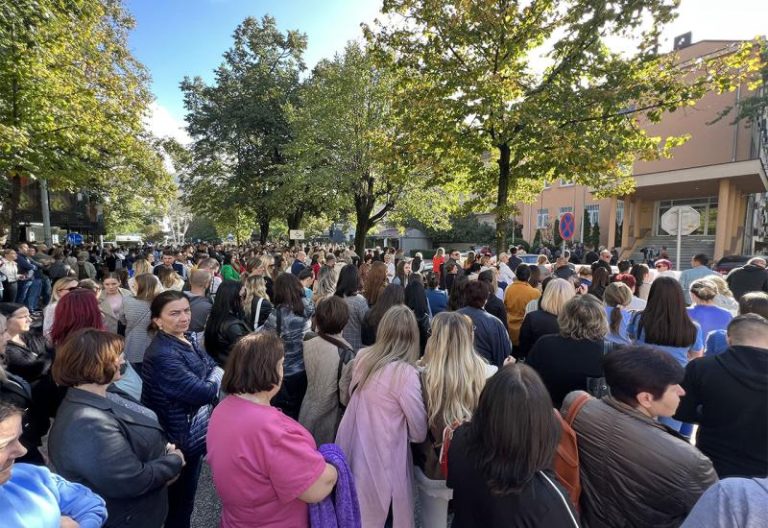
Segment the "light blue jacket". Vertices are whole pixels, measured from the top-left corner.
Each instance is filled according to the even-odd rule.
[[[13,466],[10,480],[0,487],[0,524],[5,528],[59,528],[61,516],[68,516],[78,522],[81,528],[100,528],[107,519],[107,512],[104,500],[83,485],[70,482],[51,472],[47,468],[28,464],[19,463]]]

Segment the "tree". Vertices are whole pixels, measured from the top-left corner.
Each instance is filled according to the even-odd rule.
[[[292,211],[295,217],[301,210],[300,203],[283,201],[286,197],[278,192],[285,179],[282,167],[286,161],[284,149],[292,137],[286,114],[288,106],[297,102],[300,72],[305,69],[302,56],[306,46],[306,36],[296,31],[279,32],[274,18],[265,15],[261,20],[248,17],[235,29],[233,46],[224,55],[224,63],[216,70],[215,84],[208,86],[199,78],[185,78],[180,85],[185,97],[187,129],[194,141],[192,147],[194,168],[181,179],[184,201],[195,214],[203,215],[212,220],[220,231],[225,230],[240,237],[258,225],[262,242],[267,239],[271,219],[277,214]]]
[[[562,247],[563,240],[561,236],[559,231],[560,221],[560,217],[556,217],[552,230],[553,236],[553,245],[558,248]]]
[[[539,248],[543,245],[542,240],[542,238],[541,229],[536,229],[534,238],[531,247],[532,250],[538,252]]]
[[[355,246],[358,253],[363,251],[367,232],[386,218],[402,224],[410,218],[428,219],[442,226],[447,225],[447,215],[437,215],[437,211],[451,213],[448,201],[454,195],[448,191],[425,186],[431,167],[418,165],[400,126],[399,116],[392,111],[395,81],[390,71],[377,67],[366,49],[355,43],[349,43],[342,54],[319,63],[304,88],[299,105],[290,115],[295,137],[288,150],[291,179],[307,182],[305,186],[320,194],[324,204],[335,205],[340,212],[353,211],[355,216]]]
[[[591,239],[591,243],[595,249],[600,248],[600,227],[598,221],[592,226]]]
[[[739,51],[734,59],[705,59],[703,64],[679,64],[675,54],[659,55],[657,43],[662,27],[674,17],[677,3],[664,0],[531,0],[527,2],[488,0],[386,0],[382,10],[388,18],[365,31],[381,62],[398,70],[397,98],[402,108],[403,124],[415,132],[409,137],[420,142],[419,154],[432,158],[455,157],[472,175],[468,191],[479,203],[495,203],[498,250],[504,243],[506,222],[516,199],[530,199],[544,183],[564,175],[593,189],[596,196],[625,195],[634,188],[630,170],[635,159],[653,159],[670,154],[670,150],[684,141],[684,137],[659,138],[647,136],[638,124],[639,116],[656,123],[664,112],[695,103],[709,89],[731,89],[735,76],[731,68],[742,66],[745,55]],[[631,55],[612,52],[607,42],[618,37],[630,39],[636,51]],[[496,151],[497,170],[483,164],[483,156]]]
[[[145,200],[162,201],[169,179],[150,137],[144,132],[143,121],[150,99],[147,72],[131,55],[127,43],[127,36],[134,23],[119,1],[89,0],[62,2],[50,0],[17,0],[0,4],[0,172],[10,183],[5,215],[11,229],[11,243],[19,239],[18,215],[23,179],[45,178],[51,190],[77,190],[85,187],[103,201],[107,218],[117,216],[109,210],[123,205],[126,196],[120,194],[126,183]]]
[[[583,217],[582,234],[582,242],[587,245],[591,245],[591,238],[592,230],[591,217],[588,211],[585,208]]]

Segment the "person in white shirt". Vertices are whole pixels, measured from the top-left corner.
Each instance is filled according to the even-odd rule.
[[[508,285],[513,282],[515,277],[514,273],[508,264],[509,259],[509,255],[504,252],[499,255],[499,262],[498,267],[499,271],[498,280],[500,282],[506,283]]]

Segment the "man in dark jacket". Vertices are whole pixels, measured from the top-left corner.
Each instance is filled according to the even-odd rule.
[[[730,348],[720,355],[698,359],[688,364],[682,385],[686,393],[675,415],[675,419],[699,424],[697,447],[711,459],[720,478],[737,476],[746,477],[767,477],[768,471],[768,321],[757,314],[747,314],[734,318],[727,329]]]
[[[728,275],[726,280],[737,301],[746,293],[753,291],[759,291],[768,292],[768,272],[766,269],[766,260],[758,257],[749,260],[745,266],[732,270]]]
[[[506,308],[503,302],[496,294],[496,289],[497,287],[494,275],[496,271],[492,270],[484,270],[478,276],[478,281],[485,283],[488,289],[488,298],[485,307],[486,311],[501,321],[506,328],[507,317]]]
[[[475,328],[474,339],[475,349],[480,356],[487,360],[489,364],[502,368],[505,360],[511,354],[512,348],[506,326],[494,316],[490,314],[484,309],[488,296],[488,290],[485,283],[473,280],[468,282],[465,291],[465,298],[467,305],[457,311],[468,316],[472,321]]]

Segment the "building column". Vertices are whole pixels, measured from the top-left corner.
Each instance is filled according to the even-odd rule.
[[[625,197],[623,201],[624,203],[624,215],[622,228],[621,247],[622,250],[627,250],[630,246],[630,237],[629,233],[630,225],[630,219],[634,212],[632,208],[633,202],[629,197]]]
[[[735,224],[736,234],[738,234],[738,229],[741,225],[746,231],[747,224],[746,220],[748,195],[742,193],[739,189],[735,187],[735,193],[737,197],[737,215]],[[734,254],[744,254],[748,252],[743,248],[744,236],[744,232],[742,235],[738,236],[734,244]]]
[[[608,237],[606,246],[610,249],[615,246],[616,225],[617,209],[617,201],[618,201],[616,196],[611,196],[610,199],[609,209],[608,228]]]
[[[731,201],[731,194],[730,181],[726,179],[719,180],[718,207],[720,211],[716,218],[716,229],[715,244],[713,258],[716,260],[722,258],[727,248],[728,232],[728,221],[729,213],[727,209]]]
[[[632,220],[632,227],[633,231],[632,235],[635,240],[640,239],[640,223],[641,219],[642,199],[638,198],[633,199]]]

